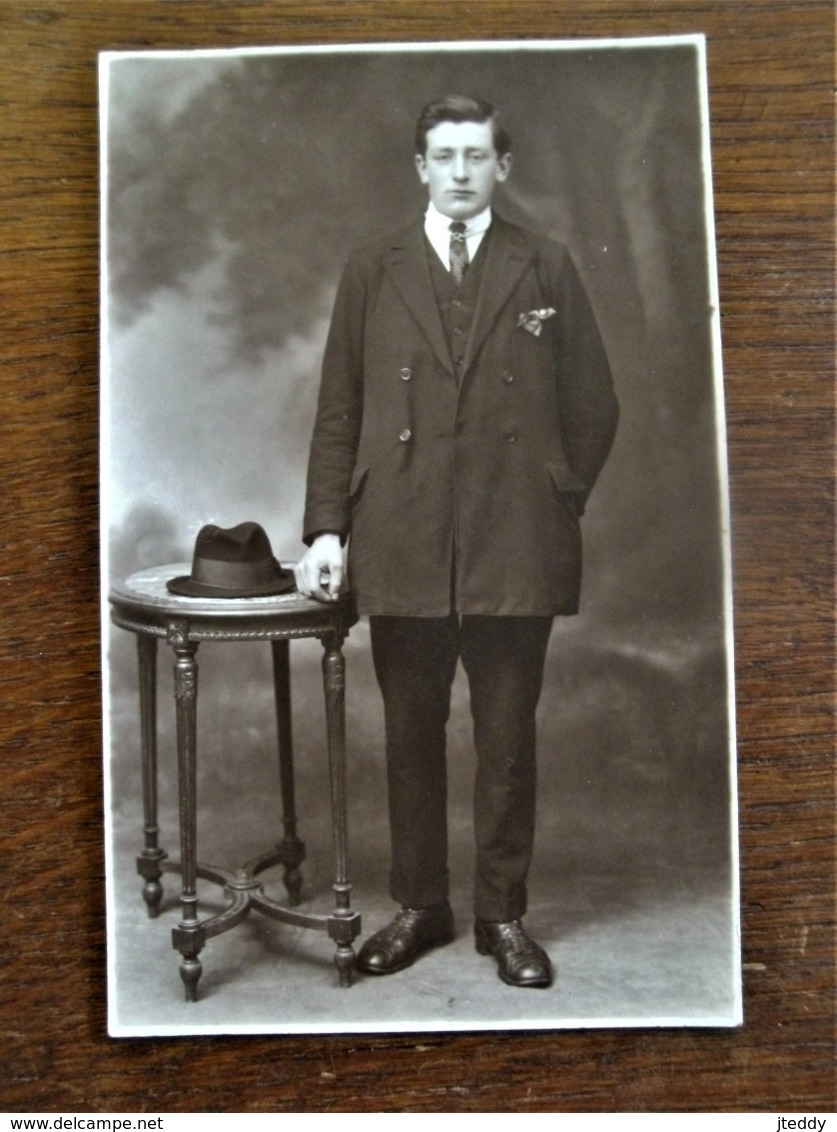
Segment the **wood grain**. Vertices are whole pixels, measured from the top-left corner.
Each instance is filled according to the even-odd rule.
[[[652,5],[601,0],[335,3],[75,0],[7,1],[0,7],[2,395],[0,458],[4,503],[2,686],[4,973],[0,995],[0,1107],[13,1111],[827,1111],[834,1108],[833,1039],[834,942],[832,581],[833,295],[832,286],[833,14],[830,2],[660,0]],[[385,40],[648,35],[699,31],[707,34],[733,515],[746,1025],[736,1032],[656,1031],[317,1038],[220,1038],[114,1042],[106,1037],[97,549],[98,186],[96,54],[99,50]]]

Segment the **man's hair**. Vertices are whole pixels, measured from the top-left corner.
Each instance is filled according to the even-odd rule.
[[[457,95],[450,95],[430,101],[422,110],[417,121],[415,137],[415,148],[417,154],[425,155],[427,148],[427,133],[442,122],[448,121],[456,123],[467,122],[490,123],[492,128],[493,141],[496,152],[501,157],[510,152],[511,142],[509,134],[500,123],[497,112],[491,103],[482,98]]]

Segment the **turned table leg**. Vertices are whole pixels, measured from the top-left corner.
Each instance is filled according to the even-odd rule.
[[[188,623],[174,622],[168,626],[168,640],[175,653],[174,673],[177,731],[178,777],[182,879],[181,898],[181,922],[173,931],[173,945],[181,952],[180,974],[184,984],[186,1001],[195,1001],[202,967],[198,956],[205,943],[205,935],[198,921],[197,892],[197,804],[196,709],[198,684],[197,643],[188,639]]]
[[[295,803],[294,763],[292,735],[289,648],[289,640],[277,640],[272,642],[272,651],[278,743],[279,768],[282,809],[282,820],[284,835],[278,846],[284,868],[283,878],[289,906],[294,907],[301,903],[302,874],[299,867],[305,856],[305,846],[297,835],[297,819]]]
[[[137,637],[139,688],[144,829],[144,847],[137,859],[137,872],[145,881],[142,892],[149,917],[158,917],[163,890],[160,881],[162,873],[161,863],[167,855],[159,846],[157,783],[156,637],[140,632]]]
[[[357,915],[351,912],[350,903],[351,886],[347,880],[346,760],[345,755],[345,662],[341,647],[342,639],[333,634],[324,640],[324,653],[322,663],[326,713],[335,871],[335,910],[329,924],[329,933],[337,946],[334,959],[341,986],[351,986],[355,961],[352,943],[359,928]]]

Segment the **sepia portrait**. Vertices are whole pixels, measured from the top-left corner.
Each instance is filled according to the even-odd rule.
[[[102,592],[110,1031],[114,1036],[734,1025],[741,1023],[730,564],[718,297],[715,271],[704,44],[700,36],[640,40],[548,41],[104,54],[100,66],[102,161]]]

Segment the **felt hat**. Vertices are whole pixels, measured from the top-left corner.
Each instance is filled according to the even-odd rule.
[[[268,537],[262,526],[254,522],[245,522],[227,530],[211,524],[203,527],[198,533],[195,544],[191,574],[170,579],[166,584],[169,591],[179,595],[216,598],[239,598],[277,594],[289,591],[294,587],[293,572],[283,569],[273,555]]]

